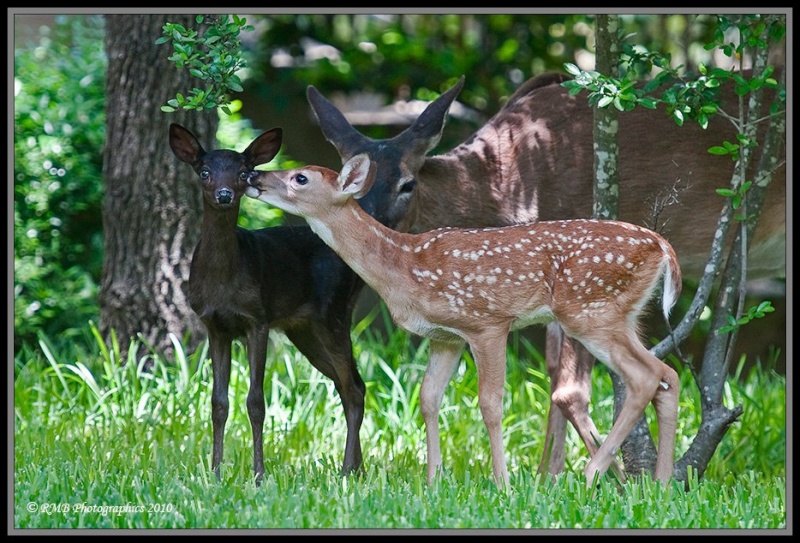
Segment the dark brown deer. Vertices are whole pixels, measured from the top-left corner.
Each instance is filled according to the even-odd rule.
[[[428,156],[440,140],[447,111],[463,85],[463,78],[428,106],[409,127],[392,139],[378,140],[361,135],[332,104],[311,86],[306,95],[326,139],[334,145],[344,162],[357,154],[366,153],[377,167],[375,187],[359,202],[365,209],[380,210],[397,223],[399,230],[419,232],[445,226],[462,227],[500,226],[533,221],[591,217],[593,197],[592,111],[584,95],[571,96],[561,84],[567,77],[559,74],[543,74],[523,83],[494,117],[462,144],[444,154]],[[714,189],[728,187],[734,165],[728,157],[714,157],[705,151],[712,146],[736,139],[732,126],[723,118],[713,118],[706,131],[695,125],[678,126],[662,112],[639,108],[619,115],[620,220],[664,230],[677,252],[685,278],[698,279],[704,270],[722,201]],[[600,437],[588,414],[593,358],[585,349],[566,341],[557,324],[547,327],[546,354],[551,381],[551,403],[559,408],[549,410],[545,454],[539,469],[557,473],[563,470],[566,419],[573,423],[591,453]],[[774,173],[749,253],[748,270],[751,278],[785,276],[786,227],[785,167]],[[654,225],[652,201],[677,191],[677,202],[660,210],[659,223]],[[736,111],[736,97],[726,88],[721,103],[731,111]]]
[[[510,330],[536,323],[558,322],[565,332],[622,377],[628,392],[620,413],[608,435],[586,466],[585,475],[590,485],[614,463],[614,455],[649,403],[655,406],[659,429],[655,479],[664,482],[672,477],[680,382],[675,371],[648,352],[638,336],[638,318],[657,288],[661,287],[663,312],[666,319],[681,290],[681,276],[676,254],[665,238],[645,228],[623,222],[590,220],[548,221],[493,228],[460,229],[446,228],[419,234],[399,233],[378,223],[356,203],[373,185],[375,169],[365,153],[347,160],[340,173],[314,165],[285,171],[252,172],[246,194],[306,219],[311,228],[383,298],[395,322],[408,331],[430,339],[430,357],[420,391],[420,404],[426,427],[428,483],[432,482],[441,468],[438,417],[444,389],[452,377],[466,342],[472,351],[479,378],[479,405],[490,439],[494,479],[499,487],[509,486],[502,436],[503,400],[506,363],[506,343]]]
[[[218,477],[223,455],[223,436],[229,408],[228,393],[233,339],[245,339],[250,373],[247,409],[252,429],[254,473],[259,484],[264,473],[262,434],[265,415],[264,378],[269,332],[271,328],[283,330],[291,341],[315,368],[332,380],[341,399],[347,426],[347,433],[342,471],[346,475],[362,466],[362,453],[359,435],[364,413],[365,386],[353,358],[350,332],[353,307],[363,283],[309,227],[277,227],[249,230],[237,226],[241,199],[247,186],[247,175],[258,165],[270,162],[280,150],[282,129],[274,128],[260,135],[241,153],[230,150],[205,151],[195,136],[187,128],[171,123],[169,131],[170,146],[176,157],[191,166],[198,176],[198,188],[202,190],[204,210],[199,242],[192,257],[189,282],[189,302],[207,329],[213,376],[212,407],[213,443],[212,467]]]

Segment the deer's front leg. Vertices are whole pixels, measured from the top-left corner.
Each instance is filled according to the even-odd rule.
[[[439,425],[438,417],[445,387],[451,379],[459,361],[464,348],[464,341],[459,341],[451,343],[431,340],[429,361],[420,390],[420,406],[426,429],[427,457],[427,478],[428,484],[432,484],[442,466],[442,462],[440,450]]]
[[[212,365],[213,380],[211,401],[212,407],[213,442],[212,467],[218,479],[220,478],[220,465],[223,459],[223,447],[224,431],[229,409],[228,393],[231,363],[231,338],[212,333],[209,337],[209,346]]]
[[[506,370],[506,345],[508,333],[507,327],[504,331],[489,331],[469,340],[477,369],[479,384],[479,403],[482,415],[490,440],[494,478],[497,485],[502,488],[509,489],[509,477],[506,465],[502,435],[503,400]]]
[[[247,408],[252,430],[253,444],[253,466],[256,484],[260,485],[265,471],[263,459],[263,425],[265,417],[264,379],[269,330],[269,326],[262,326],[251,330],[247,337],[248,349],[248,357],[250,369],[250,381],[247,399]]]

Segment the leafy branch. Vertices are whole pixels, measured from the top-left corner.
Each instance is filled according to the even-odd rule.
[[[242,92],[242,84],[237,72],[246,65],[242,55],[242,48],[239,36],[241,32],[253,30],[253,26],[247,24],[246,19],[235,15],[230,16],[224,15],[207,17],[199,14],[195,19],[201,30],[188,29],[180,24],[166,23],[163,27],[163,36],[155,41],[157,45],[172,42],[173,53],[168,59],[180,69],[186,68],[193,75],[207,84],[205,89],[194,87],[186,97],[180,92],[160,109],[165,112],[171,113],[180,108],[188,110],[211,109],[219,106],[226,114],[231,115],[228,105],[231,101],[230,92]]]

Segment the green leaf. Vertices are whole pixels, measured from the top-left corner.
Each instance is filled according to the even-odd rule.
[[[575,76],[576,76],[580,75],[581,71],[575,64],[569,63],[565,63],[564,66],[565,70],[569,73]]]
[[[719,156],[731,154],[730,153],[730,151],[724,147],[718,146],[713,146],[707,150],[708,153],[714,155],[721,155]]]
[[[614,100],[614,98],[610,96],[603,96],[598,102],[598,107],[601,108],[605,107],[612,103]]]
[[[639,100],[639,104],[644,107],[650,109],[656,109],[657,107],[658,102],[656,99],[648,98],[643,98]]]
[[[738,151],[739,147],[740,146],[724,140],[723,145],[727,151],[732,152]]]
[[[646,83],[643,90],[646,92],[644,93],[649,93],[653,91],[660,86],[661,82],[656,78],[654,78]]]
[[[161,106],[160,110],[166,113],[172,113],[176,110],[174,108],[166,105],[162,106]]]
[[[766,301],[762,302],[758,305],[757,310],[760,313],[770,313],[775,311],[775,308],[772,306],[770,301]]]
[[[724,188],[718,188],[717,190],[716,188],[716,193],[722,196],[727,197],[731,197],[735,195],[735,192],[730,189]]]

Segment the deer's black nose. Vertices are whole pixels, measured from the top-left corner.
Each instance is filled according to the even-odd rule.
[[[232,202],[234,194],[232,190],[228,188],[222,188],[217,190],[216,194],[218,203],[223,204],[228,204]]]

